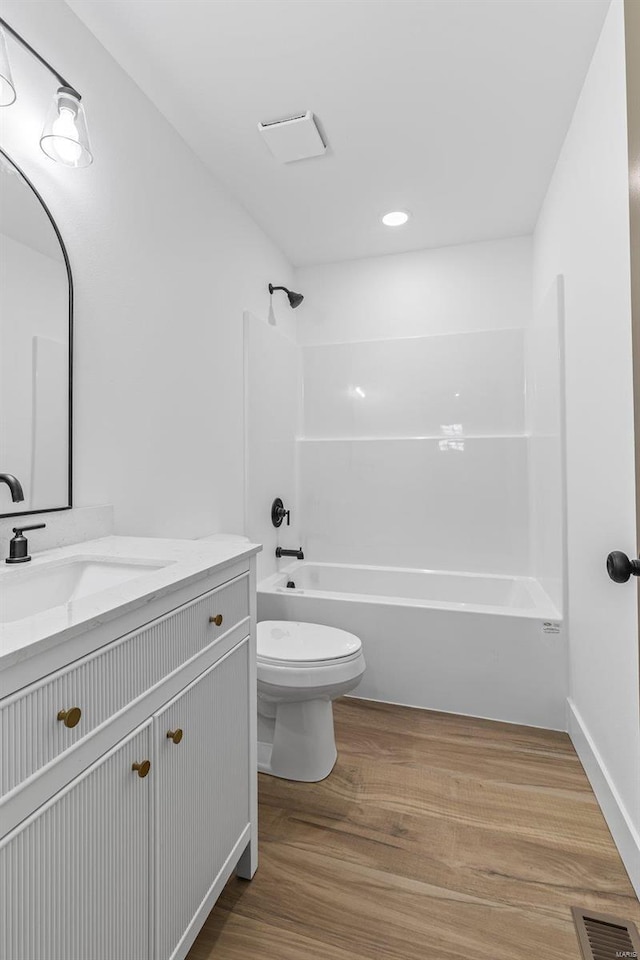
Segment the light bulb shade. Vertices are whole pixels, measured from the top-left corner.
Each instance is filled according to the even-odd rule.
[[[9,106],[16,100],[16,91],[12,76],[4,31],[0,27],[0,106]]]
[[[77,94],[69,88],[61,86],[56,93],[47,115],[40,142],[43,152],[53,160],[74,168],[85,167],[91,164],[93,160],[83,106]]]

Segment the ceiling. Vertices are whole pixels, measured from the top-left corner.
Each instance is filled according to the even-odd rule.
[[[609,0],[107,0],[66,0],[73,9],[209,167],[219,177],[296,265],[333,261],[524,234],[532,231],[609,5]],[[330,146],[325,156],[283,165],[272,157],[257,130],[257,123],[297,115],[309,109],[315,112]],[[401,208],[413,214],[405,227],[391,229],[380,224],[381,213]]]

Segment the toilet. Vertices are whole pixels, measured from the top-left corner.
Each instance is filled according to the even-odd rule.
[[[332,700],[355,689],[364,673],[365,664],[361,640],[352,634],[336,628],[311,623],[282,621],[262,621],[257,624],[258,755],[258,768],[261,772],[289,780],[312,782],[321,780],[329,775],[337,759],[333,720]]]

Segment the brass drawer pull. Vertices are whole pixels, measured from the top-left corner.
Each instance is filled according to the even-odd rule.
[[[145,778],[148,774],[150,770],[151,764],[149,760],[146,760],[140,763],[134,762],[131,769],[136,772],[140,778]]]
[[[209,617],[209,622],[214,624],[217,626],[221,626],[223,622],[223,614],[217,614],[217,615]]]
[[[60,710],[57,715],[57,721],[63,721],[66,728],[73,728],[78,724],[83,713],[79,707],[73,707],[68,710]]]
[[[180,728],[178,728],[174,731],[168,731],[166,735],[167,739],[172,740],[174,744],[179,744],[183,737],[183,730]]]

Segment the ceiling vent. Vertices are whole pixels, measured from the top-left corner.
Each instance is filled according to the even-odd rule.
[[[314,116],[310,110],[303,114],[277,121],[266,123],[259,123],[258,128],[271,152],[280,162],[287,163],[319,156],[325,153],[327,148],[317,126]]]

